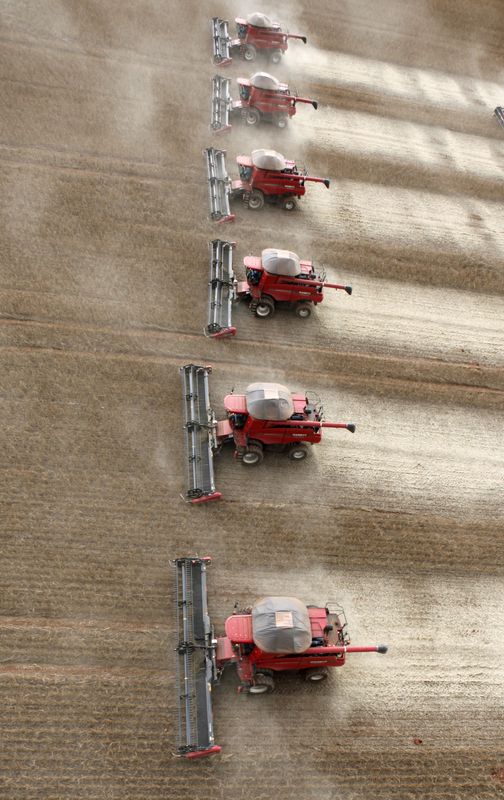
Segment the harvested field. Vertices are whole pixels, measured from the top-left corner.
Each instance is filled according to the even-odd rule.
[[[503,692],[504,270],[503,185],[504,131],[491,116],[495,105],[504,104],[502,53],[503,6],[500,0],[333,0],[263,1],[261,9],[308,36],[308,46],[294,41],[277,73],[320,102],[319,111],[302,106],[286,132],[263,126],[256,134],[237,125],[224,141],[208,130],[211,66],[210,16],[233,17],[256,9],[251,0],[36,3],[0,0],[2,114],[0,118],[0,353],[2,572],[0,600],[0,787],[5,800],[193,800],[230,797],[258,800],[492,800],[504,796]],[[209,574],[210,612],[218,631],[237,600],[242,607],[264,594],[293,594],[310,604],[339,599],[347,613],[353,643],[389,643],[387,656],[355,655],[321,686],[307,686],[295,675],[282,677],[271,697],[238,696],[231,671],[214,692],[215,732],[223,755],[193,763],[173,758],[176,723],[172,557],[196,553],[214,556]],[[309,459],[297,465],[271,453],[257,471],[247,471],[224,450],[215,463],[221,502],[195,508],[182,503],[185,476],[179,364],[212,363],[211,395],[218,414],[225,394],[257,380],[274,380],[321,395],[328,418],[356,421],[357,434],[328,430]],[[269,246],[286,247],[327,266],[329,278],[353,285],[354,294],[332,293],[306,322],[284,311],[263,322],[237,307],[235,340],[205,339],[209,240],[219,235],[236,239],[236,272],[243,256]],[[216,228],[209,220],[202,148],[226,141],[228,170],[235,178],[234,156],[255,146],[274,147],[332,180],[331,189],[310,185],[300,211],[290,215],[275,208],[256,213],[237,205],[234,225]],[[249,74],[249,65],[236,61],[227,68],[232,79]]]

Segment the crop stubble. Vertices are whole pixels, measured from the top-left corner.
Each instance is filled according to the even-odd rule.
[[[500,75],[500,3],[386,1],[379,19],[370,1],[262,4],[310,37],[307,48],[294,42],[280,74],[294,74],[298,89],[322,100],[319,114],[302,107],[286,136],[264,128],[257,142],[287,150],[334,180],[330,192],[313,186],[297,216],[238,211],[234,228],[216,230],[207,220],[201,149],[211,141],[207,126],[210,76],[208,16],[247,11],[247,2],[124,5],[116,0],[106,5],[3,4],[1,72],[0,171],[2,183],[1,353],[3,568],[0,671],[2,690],[1,779],[8,799],[41,798],[283,798],[494,798],[502,795],[502,547],[502,328],[501,135],[490,118]],[[209,579],[211,614],[219,627],[236,599],[245,604],[264,592],[293,593],[312,603],[336,597],[345,604],[355,642],[386,640],[392,647],[387,657],[355,657],[324,686],[307,688],[291,675],[278,682],[279,693],[259,700],[236,695],[231,674],[214,693],[217,738],[224,748],[222,757],[190,765],[171,758],[174,724],[171,556],[198,551],[215,556]],[[320,392],[330,415],[357,421],[356,437],[329,431],[309,462],[293,466],[272,455],[258,472],[244,472],[224,453],[216,465],[224,502],[196,510],[185,506],[178,365],[187,361],[213,362],[212,393],[218,411],[225,391],[264,377]],[[208,239],[223,233],[237,239],[237,257],[279,243],[328,265],[333,276],[354,283],[354,296],[331,296],[305,326],[284,313],[263,326],[238,308],[238,339],[212,343],[201,336],[205,313]],[[256,142],[250,132],[236,129],[226,141],[230,159]],[[248,71],[239,63],[228,70],[233,78]]]

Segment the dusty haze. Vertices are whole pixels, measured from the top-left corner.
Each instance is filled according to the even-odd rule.
[[[287,800],[492,800],[503,796],[504,558],[502,547],[504,338],[503,131],[492,117],[493,106],[504,101],[502,42],[504,9],[500,0],[381,0],[250,2],[34,2],[0,0],[2,114],[0,118],[0,250],[2,587],[0,600],[1,772],[5,800],[216,800],[223,797]],[[195,552],[214,556],[209,576],[210,612],[219,631],[236,600],[245,605],[264,593],[297,595],[309,604],[336,598],[346,607],[353,643],[389,643],[388,655],[354,656],[322,686],[306,687],[295,674],[279,678],[277,694],[256,698],[237,695],[231,672],[214,692],[215,731],[223,756],[191,764],[172,758],[175,729],[172,557]],[[276,74],[321,103],[318,112],[303,105],[287,131],[234,129],[225,140],[230,173],[235,176],[234,156],[255,146],[274,147],[332,180],[331,190],[312,184],[296,215],[272,209],[256,214],[237,206],[234,226],[218,229],[209,222],[202,149],[210,143],[211,15],[233,17],[259,8],[310,39],[307,46],[294,41]],[[297,465],[271,454],[257,471],[245,471],[225,451],[215,464],[223,502],[193,509],[180,500],[185,478],[178,366],[189,361],[214,365],[210,392],[219,414],[225,392],[265,378],[320,394],[329,418],[356,421],[356,435],[329,429],[309,460]],[[208,240],[220,234],[237,240],[236,272],[242,257],[268,246],[287,247],[326,266],[330,279],[353,284],[355,294],[331,293],[307,322],[283,311],[266,323],[236,308],[236,340],[205,340]],[[250,74],[249,65],[237,60],[226,71],[232,79]]]

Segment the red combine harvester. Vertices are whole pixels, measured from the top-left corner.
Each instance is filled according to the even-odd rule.
[[[241,155],[237,157],[240,179],[232,182],[227,173],[225,162],[225,150],[206,148],[205,153],[206,157],[211,216],[213,220],[220,222],[231,221],[236,217],[230,210],[230,200],[240,198],[244,205],[253,210],[259,210],[267,203],[280,205],[284,210],[293,211],[297,205],[296,201],[306,193],[305,182],[323,183],[329,189],[330,179],[307,176],[306,170],[298,170],[295,162],[286,160],[281,154],[273,150],[259,149],[252,151],[251,157]]]
[[[236,328],[232,323],[232,309],[234,302],[240,300],[248,303],[249,310],[261,319],[272,317],[278,306],[286,306],[293,309],[297,317],[304,319],[311,315],[313,306],[323,302],[325,289],[343,290],[351,296],[352,286],[326,282],[325,270],[317,274],[311,261],[301,261],[295,253],[270,248],[262,251],[261,257],[249,256],[244,258],[246,281],[237,281],[233,271],[232,258],[234,242],[215,240],[210,243],[210,268],[208,318],[205,334],[211,337],[235,336]]]
[[[265,448],[278,452],[286,452],[290,460],[301,461],[309,455],[309,446],[321,442],[323,428],[339,428],[354,432],[356,427],[354,423],[335,423],[323,421],[323,408],[317,398],[311,399],[303,393],[291,393],[285,386],[275,383],[253,383],[247,387],[244,394],[229,394],[224,398],[225,420],[217,421],[210,404],[208,378],[212,367],[189,364],[180,368],[182,379],[186,442],[188,465],[188,488],[185,498],[195,504],[221,498],[221,493],[216,491],[213,466],[213,455],[226,443],[234,444],[234,457],[246,466],[255,466],[263,462]]]
[[[307,40],[305,36],[284,32],[278,23],[272,21],[265,15],[257,12],[248,15],[246,19],[236,17],[237,38],[231,40],[228,29],[228,21],[217,17],[212,18],[213,50],[214,63],[222,65],[229,64],[232,60],[232,54],[237,53],[247,61],[253,62],[259,53],[268,57],[271,63],[278,64],[287,50],[289,39],[300,39],[306,44]]]
[[[504,108],[502,107],[496,107],[494,111],[494,113],[497,119],[501,126],[504,126]]]
[[[298,96],[296,92],[292,94],[287,84],[281,83],[271,75],[265,72],[257,72],[248,79],[238,78],[240,100],[233,101],[230,92],[230,79],[215,75],[212,81],[212,114],[211,127],[214,132],[223,132],[231,129],[230,118],[238,116],[248,125],[253,127],[262,121],[271,122],[279,128],[286,128],[289,118],[296,114],[298,103],[311,104],[315,110],[319,104],[314,100]]]
[[[208,612],[206,573],[210,558],[187,557],[176,559],[176,599],[178,626],[178,658],[177,683],[180,702],[178,755],[192,759],[220,752],[221,747],[215,744],[211,699],[212,686],[217,684],[225,667],[235,664],[240,682],[238,691],[253,694],[263,694],[274,690],[274,676],[280,672],[297,670],[306,682],[316,683],[327,678],[328,668],[344,666],[347,653],[387,653],[386,645],[351,646],[344,611],[337,603],[329,602],[323,607],[307,606],[296,598],[273,596],[260,598],[251,608],[235,612],[225,621],[225,635],[215,637]]]

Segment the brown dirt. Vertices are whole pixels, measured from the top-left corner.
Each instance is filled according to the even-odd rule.
[[[502,729],[504,558],[501,545],[504,451],[502,170],[504,134],[491,117],[494,105],[503,102],[500,34],[504,16],[501,1],[399,0],[353,0],[262,3],[262,8],[310,36],[308,47],[294,43],[279,73],[322,102],[318,112],[303,107],[286,134],[264,127],[258,138],[237,127],[226,140],[230,158],[253,143],[282,149],[334,180],[330,191],[312,185],[298,214],[238,212],[235,226],[216,230],[208,220],[202,148],[209,144],[210,15],[233,17],[252,8],[246,0],[123,3],[1,2],[1,102],[0,137],[1,222],[0,347],[2,578],[0,617],[1,795],[9,800],[250,798],[480,800],[503,797]],[[215,557],[209,578],[211,616],[219,629],[235,600],[245,605],[263,593],[291,593],[313,603],[338,598],[346,609],[354,642],[388,642],[389,655],[355,657],[325,685],[307,688],[293,675],[278,681],[278,693],[261,699],[237,695],[231,673],[214,693],[215,729],[223,756],[192,764],[172,758],[175,724],[171,557],[197,552]],[[180,501],[184,478],[178,365],[189,361],[214,364],[211,389],[217,412],[225,391],[264,378],[319,392],[329,416],[357,421],[356,436],[329,431],[309,461],[295,466],[272,454],[257,472],[245,472],[224,452],[215,467],[223,502],[195,509]],[[327,265],[330,276],[354,285],[354,296],[332,294],[305,325],[285,312],[264,324],[237,308],[238,337],[232,342],[204,339],[208,240],[223,233],[237,240],[237,258],[270,245],[286,246]],[[248,72],[240,62],[228,68],[231,78]]]

